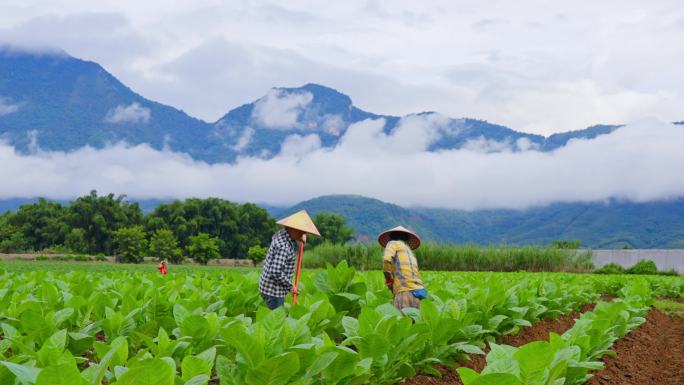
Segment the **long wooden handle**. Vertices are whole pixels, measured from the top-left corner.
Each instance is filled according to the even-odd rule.
[[[297,294],[300,279],[300,275],[302,262],[303,253],[305,241],[303,240],[299,242],[299,250],[297,264],[295,280],[294,287],[295,289],[293,295],[293,305],[296,304],[297,300],[298,292]]]

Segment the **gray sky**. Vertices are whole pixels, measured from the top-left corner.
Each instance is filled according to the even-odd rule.
[[[58,47],[78,57],[98,62],[142,96],[178,107],[193,115],[212,122],[232,108],[257,99],[274,86],[298,86],[311,81],[330,86],[350,95],[358,107],[377,113],[401,115],[428,110],[451,116],[481,118],[519,130],[544,134],[579,129],[598,123],[625,123],[651,116],[662,121],[684,120],[684,43],[684,8],[677,0],[632,1],[628,0],[555,2],[526,0],[512,1],[236,1],[201,0],[163,1],[3,0],[0,4],[0,42],[37,48]]]

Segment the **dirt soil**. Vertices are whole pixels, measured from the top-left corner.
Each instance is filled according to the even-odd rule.
[[[505,344],[518,347],[530,342],[542,340],[547,340],[550,332],[561,334],[571,328],[581,313],[593,310],[595,304],[588,304],[583,306],[579,312],[575,312],[560,317],[555,320],[540,320],[531,327],[523,329],[519,334],[506,336],[497,339],[497,343],[501,344]],[[455,369],[445,366],[434,367],[442,373],[442,378],[438,378],[428,375],[420,374],[403,382],[404,385],[463,385]],[[471,360],[463,362],[456,363],[456,367],[467,367],[479,372],[483,369],[486,363],[484,355],[470,355]],[[488,352],[490,348],[486,347],[483,351]]]
[[[597,372],[593,378],[585,384],[595,385],[684,385],[684,318],[670,317],[656,309],[652,309],[648,315],[647,322],[616,343],[613,348],[618,357],[607,357],[603,360],[606,366],[604,370]]]

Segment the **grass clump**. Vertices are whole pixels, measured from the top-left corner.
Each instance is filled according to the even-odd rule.
[[[684,303],[668,299],[659,299],[654,302],[654,307],[665,313],[670,316],[672,316],[684,318]]]

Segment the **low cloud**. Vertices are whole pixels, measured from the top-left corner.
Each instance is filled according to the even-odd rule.
[[[240,136],[235,144],[230,147],[234,150],[240,152],[246,148],[249,144],[254,136],[255,130],[250,127],[246,127]]]
[[[109,111],[105,117],[106,122],[118,124],[121,123],[147,123],[151,117],[151,113],[150,108],[142,107],[139,103],[135,102],[126,106],[120,105]]]
[[[0,116],[3,116],[11,114],[16,112],[19,110],[20,106],[19,104],[12,103],[10,99],[4,97],[0,97]]]
[[[271,159],[240,157],[235,164],[208,164],[168,150],[158,151],[146,145],[130,146],[122,143],[99,150],[87,147],[69,153],[40,151],[29,155],[21,154],[8,144],[0,144],[0,164],[9,166],[0,168],[0,179],[13,181],[0,187],[0,198],[42,196],[65,199],[84,194],[94,188],[101,192],[125,193],[134,198],[176,198],[217,196],[236,201],[249,201],[281,205],[289,205],[308,198],[329,194],[360,194],[407,206],[445,207],[463,209],[500,208],[523,208],[556,202],[597,201],[616,199],[643,202],[684,196],[684,177],[679,171],[684,165],[684,153],[680,150],[684,139],[684,127],[650,120],[629,124],[613,133],[590,140],[578,139],[553,152],[526,151],[489,153],[478,148],[432,152],[427,151],[438,127],[439,116],[428,115],[406,118],[390,135],[383,132],[384,120],[369,120],[352,125],[335,148],[321,148],[319,136],[291,136],[285,141],[281,153]]]
[[[266,128],[290,130],[297,127],[298,119],[304,108],[310,104],[313,99],[313,95],[309,92],[297,93],[290,93],[277,89],[272,89],[262,98],[258,100],[252,113],[252,119],[260,125]]]

